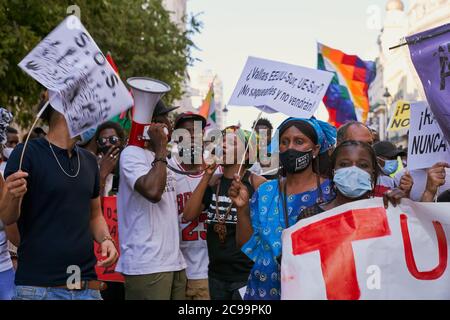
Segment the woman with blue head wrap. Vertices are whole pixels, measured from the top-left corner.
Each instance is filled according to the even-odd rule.
[[[317,202],[327,202],[334,198],[330,181],[323,173],[321,158],[327,159],[329,149],[333,147],[336,141],[336,129],[327,123],[313,118],[288,118],[278,128],[278,140],[273,141],[272,150],[280,152],[280,162],[281,168],[279,178],[262,184],[254,194],[250,201],[241,183],[236,178],[231,188],[229,194],[238,210],[237,241],[245,254],[255,262],[248,280],[248,284],[244,300],[278,300],[281,296],[280,289],[281,285],[280,264],[279,258],[281,254],[281,232],[295,223],[302,209],[308,207]]]

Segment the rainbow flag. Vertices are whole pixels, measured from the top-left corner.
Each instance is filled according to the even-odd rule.
[[[216,120],[215,104],[214,95],[214,86],[212,82],[209,89],[209,90],[202,104],[199,109],[198,113],[204,117],[207,121],[207,128],[217,127]]]
[[[366,122],[370,106],[369,107],[368,91],[370,83],[374,80],[376,73],[376,67],[374,62],[361,60],[357,55],[348,55],[340,51],[318,43],[318,69],[333,72],[334,76],[330,85],[323,99],[323,101],[329,113],[329,123],[337,127],[350,120],[355,120],[364,123]]]

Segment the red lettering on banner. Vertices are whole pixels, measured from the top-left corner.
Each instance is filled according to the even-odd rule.
[[[438,244],[439,258],[439,263],[437,267],[429,271],[419,271],[415,261],[410,238],[407,222],[408,217],[403,213],[400,217],[402,235],[405,253],[406,264],[409,271],[416,279],[423,280],[434,280],[440,278],[446,270],[448,257],[447,241],[444,229],[440,223],[436,221],[433,222],[434,228],[436,232]]]
[[[357,279],[354,255],[352,246],[352,242],[367,239],[386,236],[391,234],[385,208],[358,209],[352,210],[322,220],[304,227],[298,230],[291,235],[294,255],[299,255],[319,250],[320,253],[322,272],[326,288],[327,298],[331,300],[340,300],[359,299],[360,295],[360,290]]]

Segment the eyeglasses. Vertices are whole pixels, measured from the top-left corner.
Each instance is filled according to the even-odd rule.
[[[111,137],[106,137],[98,138],[98,140],[97,141],[100,146],[105,146],[108,141],[111,145],[115,145],[120,141],[119,137],[115,136],[109,136]]]

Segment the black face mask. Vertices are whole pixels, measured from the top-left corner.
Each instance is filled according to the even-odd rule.
[[[280,161],[284,169],[288,173],[297,173],[303,171],[310,166],[312,159],[312,150],[305,152],[300,151],[293,149],[288,149],[280,154]]]
[[[98,150],[101,154],[106,155],[109,150],[110,150],[111,146],[105,146],[101,147],[98,147]]]

